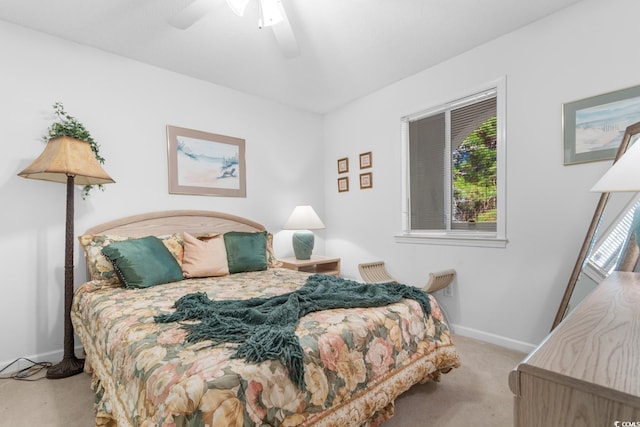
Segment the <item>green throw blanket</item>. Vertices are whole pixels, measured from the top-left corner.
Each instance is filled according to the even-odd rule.
[[[420,289],[396,283],[364,284],[328,275],[316,274],[309,277],[304,285],[298,290],[282,295],[266,298],[254,298],[242,300],[210,300],[205,293],[194,293],[185,295],[175,302],[176,312],[155,317],[156,322],[164,323],[187,320],[197,320],[201,322],[182,325],[188,330],[187,341],[194,342],[209,340],[215,345],[225,342],[241,343],[233,357],[244,358],[250,362],[261,362],[267,360],[279,360],[286,368],[292,381],[302,390],[304,382],[303,350],[294,331],[300,318],[311,312],[335,308],[376,307],[397,302],[403,298],[415,299],[420,303],[426,315],[430,315],[430,305],[428,295]]]

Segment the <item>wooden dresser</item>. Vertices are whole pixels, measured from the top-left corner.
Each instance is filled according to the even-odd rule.
[[[606,427],[640,426],[640,274],[616,272],[589,294],[516,369],[509,374],[509,386],[515,396],[514,423],[515,427],[557,427],[561,426]]]

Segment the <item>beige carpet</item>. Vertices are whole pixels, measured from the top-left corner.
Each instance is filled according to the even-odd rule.
[[[395,416],[383,426],[388,427],[419,427],[423,426],[458,427],[463,425],[503,427],[512,426],[513,398],[507,383],[508,373],[524,358],[524,354],[462,336],[455,336],[454,340],[461,358],[462,366],[443,376],[441,382],[414,386],[396,401]],[[93,404],[93,394],[90,388],[90,376],[84,373],[76,376],[59,380],[43,380],[32,382],[9,380],[0,380],[0,426],[15,427],[94,427]]]
[[[424,427],[428,426],[449,427],[470,426],[493,427],[504,427],[513,426],[513,395],[508,386],[508,374],[527,355],[463,336],[454,336],[453,340],[458,350],[462,366],[443,375],[439,383],[420,384],[411,388],[396,400],[394,417],[383,425],[387,427]]]

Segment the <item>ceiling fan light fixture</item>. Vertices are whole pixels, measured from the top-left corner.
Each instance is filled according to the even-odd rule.
[[[239,16],[243,16],[244,12],[249,1],[250,0],[227,0],[227,3],[229,7],[235,14]]]
[[[284,15],[285,13],[282,5],[281,0],[258,0],[259,4],[260,13],[259,20],[259,28],[267,27],[275,25],[284,20]]]

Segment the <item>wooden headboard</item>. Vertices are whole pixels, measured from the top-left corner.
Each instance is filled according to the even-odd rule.
[[[176,210],[170,211],[153,212],[126,217],[98,225],[87,230],[84,234],[103,235],[113,235],[129,237],[143,237],[151,235],[161,236],[179,232],[187,232],[191,234],[222,233],[229,231],[265,231],[265,227],[258,223],[241,217],[219,212],[199,210]]]

